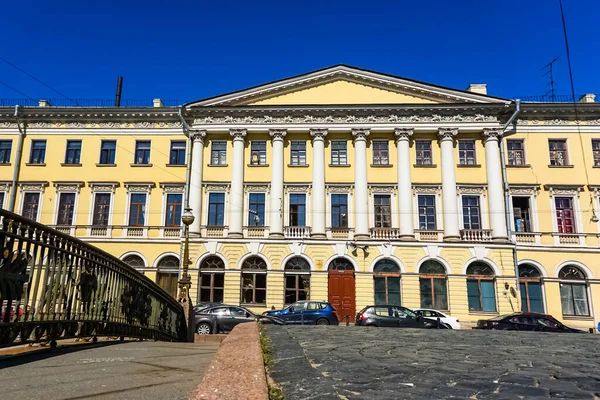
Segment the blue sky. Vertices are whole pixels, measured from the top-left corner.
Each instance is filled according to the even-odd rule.
[[[184,102],[232,91],[341,63],[447,86],[463,89],[470,83],[487,83],[489,94],[504,97],[545,94],[547,81],[540,70],[548,61],[558,56],[555,76],[557,93],[568,94],[570,89],[558,0],[509,0],[333,1],[321,0],[289,1],[131,1],[109,2],[31,0],[23,2],[4,2],[0,22],[4,34],[0,55],[69,97],[89,99],[113,99],[117,75],[124,76],[123,97],[129,99],[151,99],[157,97]],[[600,93],[598,66],[600,62],[600,35],[597,27],[600,5],[599,0],[564,0],[576,93]],[[0,80],[34,98],[61,98],[57,94],[0,61]],[[0,98],[19,98],[24,97],[0,84]]]

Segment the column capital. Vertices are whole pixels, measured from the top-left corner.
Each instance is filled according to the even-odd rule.
[[[440,141],[447,140],[451,140],[453,141],[455,136],[458,134],[458,128],[439,128],[438,132],[438,136]]]
[[[269,132],[270,136],[271,136],[273,141],[278,140],[283,140],[287,133],[287,130],[283,129],[270,129]]]
[[[484,143],[490,140],[498,141],[501,139],[502,135],[502,129],[498,128],[483,128]]]
[[[192,141],[195,142],[203,142],[207,134],[207,131],[205,130],[191,130],[189,134]]]
[[[324,140],[324,137],[327,136],[328,132],[328,130],[323,128],[311,128],[310,130],[310,134],[313,138],[313,140]]]
[[[245,129],[230,129],[230,134],[233,138],[234,141],[240,140],[243,141],[247,133],[247,130]]]
[[[353,134],[355,140],[366,140],[370,133],[370,130],[368,129],[360,129],[356,128],[358,129],[352,129],[352,136]]]
[[[409,139],[413,134],[415,129],[411,128],[396,128],[394,132],[396,137],[397,142],[398,141],[405,140],[409,140]]]

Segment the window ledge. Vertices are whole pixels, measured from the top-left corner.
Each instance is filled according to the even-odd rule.
[[[131,163],[130,166],[133,167],[152,167],[153,164],[151,163],[145,164],[141,164]]]
[[[0,163],[0,166],[9,166],[13,165],[9,162],[7,163]]]
[[[498,316],[499,314],[498,312],[494,312],[476,311],[469,311],[469,315],[473,315],[488,316]]]
[[[228,164],[207,164],[208,167],[228,167]]]
[[[186,167],[186,164],[165,164],[166,167]]]
[[[116,164],[108,164],[96,163],[96,166],[99,167],[115,167],[118,165]]]
[[[39,166],[41,167],[46,166],[46,163],[27,163],[24,165],[29,166]]]
[[[549,168],[574,168],[574,166],[572,165],[548,165]]]
[[[269,167],[269,164],[247,164],[248,167]]]
[[[481,168],[481,164],[457,164],[457,167],[460,168]]]
[[[600,168],[600,165],[594,165],[593,168]]]
[[[509,168],[531,168],[531,165],[529,164],[511,165],[508,165],[507,163],[506,167]]]
[[[393,164],[371,164],[370,166],[374,168],[392,168],[393,166]]]
[[[594,317],[592,316],[580,316],[568,315],[564,315],[562,316],[564,320],[573,320],[590,321],[594,321]]]
[[[344,168],[351,167],[351,164],[329,164],[329,167],[339,168],[337,167]]]
[[[413,167],[418,168],[435,168],[438,166],[435,164],[413,164]]]
[[[69,163],[61,163],[61,166],[66,167],[80,167],[83,165],[80,163],[75,163],[77,164]]]
[[[294,168],[300,168],[307,167],[305,168],[309,167],[309,164],[297,165],[293,164],[289,164],[286,166]]]

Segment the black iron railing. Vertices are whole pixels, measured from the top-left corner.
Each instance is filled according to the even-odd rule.
[[[114,256],[84,242],[45,226],[4,210],[0,210],[0,289],[0,302],[2,313],[0,319],[0,347],[32,342],[53,341],[64,338],[107,336],[143,338],[170,341],[186,341],[186,328],[183,307],[155,283]]]
[[[73,99],[61,98],[45,98],[50,107],[70,107],[93,108],[108,108],[115,107],[114,103],[115,103],[114,99],[81,99],[77,98]],[[14,99],[6,99],[2,98],[0,101],[0,107],[13,107],[17,105],[24,107],[38,107],[39,103],[38,100],[30,98]],[[120,107],[153,107],[154,105],[152,99],[141,100],[135,99],[122,99]],[[186,103],[178,100],[162,100],[163,105],[166,107],[172,107],[179,106]]]

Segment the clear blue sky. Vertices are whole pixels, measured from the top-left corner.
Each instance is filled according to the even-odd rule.
[[[341,63],[447,86],[463,89],[470,83],[487,83],[489,94],[504,97],[545,94],[547,80],[539,70],[555,56],[559,56],[555,75],[557,93],[568,94],[570,90],[566,57],[558,0],[502,0],[338,1],[316,0],[294,1],[206,1],[105,1],[4,1],[0,18],[3,34],[0,55],[72,98],[113,99],[117,75],[124,76],[124,99],[164,99],[190,101],[227,92]],[[576,93],[600,93],[600,61],[599,0],[564,0],[570,42]],[[0,61],[0,79],[33,98],[57,98],[61,97]],[[0,84],[0,98],[18,98],[23,97]]]

